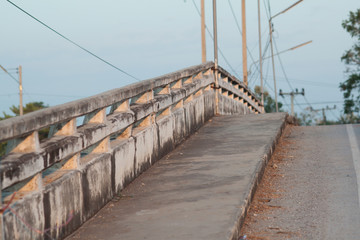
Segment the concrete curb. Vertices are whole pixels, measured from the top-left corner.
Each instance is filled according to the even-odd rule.
[[[270,143],[266,146],[262,160],[257,164],[255,172],[252,173],[251,181],[248,186],[247,195],[242,205],[239,209],[233,229],[232,228],[229,240],[239,240],[240,236],[240,232],[245,219],[258,186],[261,181],[266,167],[274,152],[279,140],[282,135],[284,131],[286,126],[289,125],[294,124],[293,117],[289,116],[288,114],[284,114],[283,122],[279,128],[277,129],[277,133]]]

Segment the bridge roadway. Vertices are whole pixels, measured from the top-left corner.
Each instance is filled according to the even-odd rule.
[[[320,126],[302,127],[296,126],[286,130],[266,170],[262,181],[257,191],[244,225],[242,233],[247,235],[248,239],[317,239],[336,240],[340,239],[353,240],[360,240],[360,125],[340,125],[336,126]]]
[[[212,119],[196,133],[173,151],[158,162],[134,181],[92,218],[67,239],[124,239],[128,240],[151,239],[204,239],[208,240],[231,239],[238,239],[240,228],[239,222],[243,220],[245,208],[249,205],[250,197],[258,179],[258,173],[263,171],[264,162],[269,159],[275,143],[280,135],[285,124],[286,114],[273,114],[234,116],[219,116]]]

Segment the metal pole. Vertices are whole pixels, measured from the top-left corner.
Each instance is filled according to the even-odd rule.
[[[217,35],[217,24],[216,7],[216,0],[213,0],[213,26],[214,44],[214,54],[215,70],[217,70],[218,66],[218,52]]]
[[[271,23],[272,18],[270,18],[269,22],[270,38],[271,51],[272,59],[273,76],[274,82],[275,99],[276,108],[276,112],[278,112],[278,106],[277,95],[276,78],[275,73],[274,56],[273,50],[272,33],[272,21]]]
[[[218,114],[220,113],[219,108],[219,92],[218,87],[219,89],[218,78],[218,54],[217,35],[217,25],[216,6],[216,0],[213,0],[213,26],[214,44],[214,59],[215,67],[214,71],[215,79],[215,108],[216,114]]]
[[[246,86],[248,85],[248,80],[247,63],[247,52],[246,33],[246,13],[245,0],[242,0],[242,47],[243,65],[243,81]]]
[[[289,95],[291,95],[291,115],[294,116],[294,98],[295,94],[293,92]]]
[[[1,212],[0,215],[0,240],[4,240],[5,239],[4,235],[3,222],[3,212]],[[0,196],[2,196],[2,185],[1,180],[0,183]],[[2,199],[2,197],[0,199],[0,208],[3,208]]]
[[[258,0],[258,26],[259,44],[259,55],[260,67],[260,71],[261,89],[261,101],[263,108],[264,106],[264,98],[263,81],[262,63],[262,54],[261,37],[261,27],[260,4],[260,0]]]
[[[22,78],[22,66],[20,65],[18,69],[19,73],[19,88],[20,102],[19,106],[20,116],[24,115],[23,114],[23,93]]]
[[[205,7],[204,0],[201,0],[201,30],[202,48],[202,63],[205,63],[206,61],[206,44],[205,27]]]

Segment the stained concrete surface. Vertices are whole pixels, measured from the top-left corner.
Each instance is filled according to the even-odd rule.
[[[241,233],[246,234],[248,239],[264,239],[339,239],[356,240],[360,239],[360,211],[358,195],[357,177],[353,162],[347,130],[345,125],[339,126],[292,127],[291,132],[286,132],[280,142],[265,172],[263,180],[258,189]],[[360,133],[360,126],[353,126],[358,139]]]
[[[239,217],[244,210],[257,172],[261,167],[276,138],[284,125],[286,114],[266,114],[262,115],[228,116],[215,117],[190,138],[144,173],[127,187],[94,217],[67,239],[124,239],[129,240],[150,239],[204,239],[209,240],[230,239]]]

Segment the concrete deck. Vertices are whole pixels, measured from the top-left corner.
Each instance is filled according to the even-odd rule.
[[[285,125],[286,114],[273,114],[234,116],[223,116],[215,117],[197,132],[172,152],[154,165],[123,190],[120,196],[116,197],[94,217],[67,239],[117,239],[135,240],[144,239],[153,240],[164,239],[181,240],[196,239],[216,240],[223,239],[238,239],[240,226],[251,197],[266,163],[271,155],[273,148]]]

